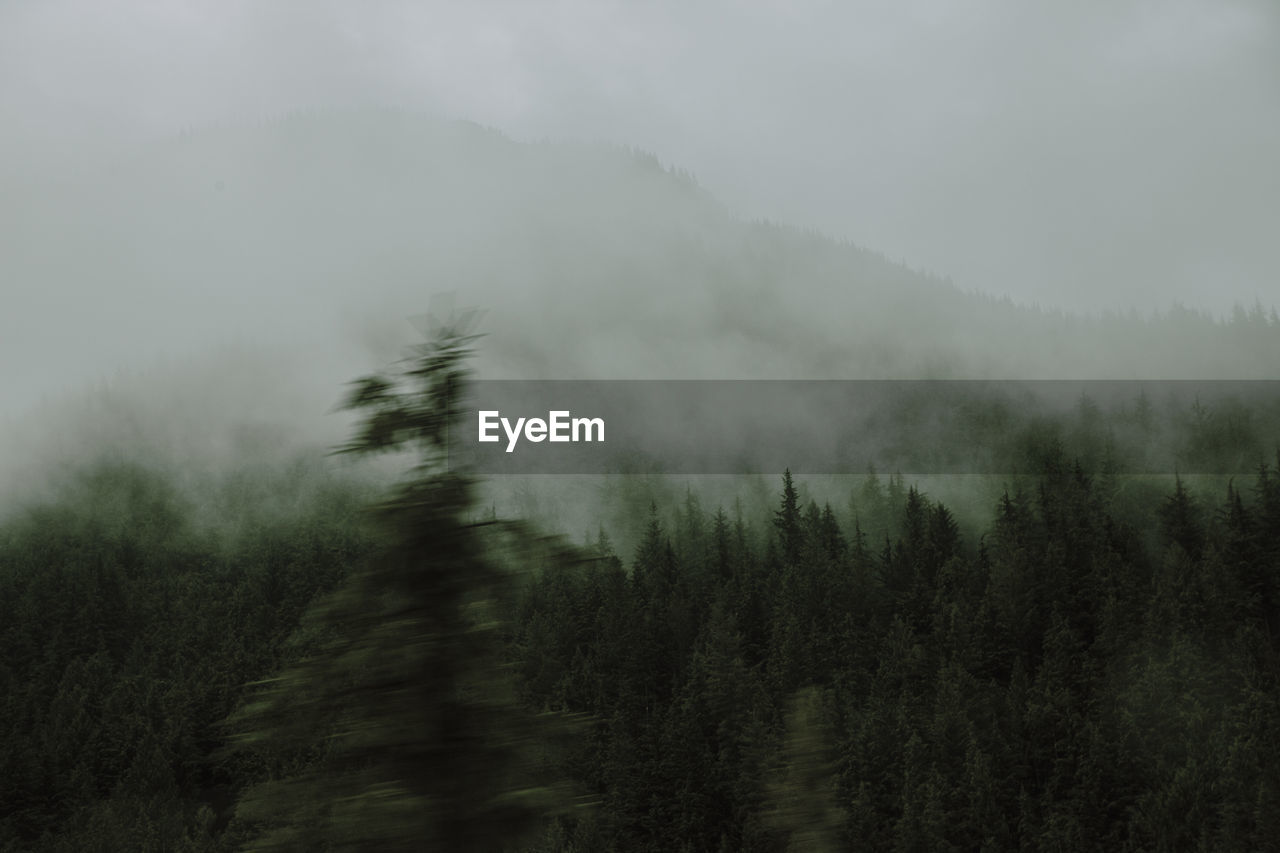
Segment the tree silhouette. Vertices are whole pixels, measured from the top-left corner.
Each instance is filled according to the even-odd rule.
[[[258,830],[250,850],[493,851],[530,832],[561,798],[559,789],[534,784],[534,765],[527,755],[538,721],[515,705],[499,663],[498,622],[492,603],[508,579],[485,551],[482,529],[495,522],[466,522],[473,507],[471,480],[444,465],[448,434],[465,381],[473,317],[465,316],[436,330],[435,337],[416,347],[398,375],[374,375],[357,381],[345,405],[366,414],[353,440],[341,451],[364,454],[411,449],[419,460],[411,473],[375,511],[386,544],[339,589],[304,617],[306,628],[324,638],[315,654],[271,681],[237,719],[240,747],[285,748],[323,744],[321,757],[300,772],[256,786],[242,801],[238,816]]]

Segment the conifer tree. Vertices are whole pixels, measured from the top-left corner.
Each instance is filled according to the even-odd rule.
[[[1175,491],[1166,501],[1160,510],[1161,526],[1166,542],[1179,545],[1192,559],[1199,557],[1203,544],[1203,532],[1198,517],[1198,511],[1192,498],[1179,477],[1175,479]]]
[[[256,831],[249,850],[493,851],[525,836],[560,799],[557,788],[536,785],[528,749],[539,732],[538,720],[522,711],[511,698],[497,655],[497,621],[491,603],[508,577],[485,553],[482,529],[493,522],[467,523],[474,506],[470,478],[444,466],[447,438],[467,376],[463,365],[475,336],[468,334],[471,318],[464,316],[415,349],[400,373],[362,378],[345,403],[365,415],[357,433],[343,451],[361,454],[411,450],[418,460],[410,475],[375,511],[385,537],[381,550],[303,621],[322,640],[317,653],[266,684],[264,691],[235,719],[240,745],[320,753],[302,771],[258,785],[241,802],[237,817]]]
[[[798,494],[794,486],[791,473],[788,467],[784,474],[780,509],[775,512],[774,525],[777,531],[782,551],[781,555],[784,561],[793,565],[800,561],[803,543],[803,529]]]

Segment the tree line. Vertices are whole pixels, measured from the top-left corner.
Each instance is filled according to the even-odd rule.
[[[704,504],[696,492],[643,508],[637,547],[619,554],[607,529],[584,547],[481,512],[470,479],[439,464],[443,438],[471,340],[464,323],[418,349],[404,371],[363,379],[346,402],[365,416],[347,450],[363,455],[409,451],[416,465],[390,491],[336,475],[317,459],[227,477],[196,501],[144,462],[108,462],[87,471],[67,493],[7,520],[0,540],[0,849],[49,851],[410,850],[636,851],[931,850],[1269,850],[1280,836],[1280,472],[1268,465],[1211,497],[1172,477],[1162,493],[1131,489],[1047,441],[1032,476],[996,499],[983,526],[961,526],[951,508],[899,477],[867,477],[839,508],[809,500],[788,471],[766,511]]]

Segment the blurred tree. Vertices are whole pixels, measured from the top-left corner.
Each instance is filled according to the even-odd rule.
[[[834,851],[839,849],[838,838],[843,816],[835,803],[836,776],[829,756],[828,735],[823,719],[821,691],[814,687],[806,687],[796,694],[787,715],[785,740],[782,752],[782,773],[769,787],[770,821],[786,837],[786,851]]]
[[[474,510],[471,480],[444,464],[448,435],[466,379],[463,363],[469,352],[471,315],[438,328],[433,339],[416,347],[399,376],[376,375],[357,381],[345,407],[366,413],[356,436],[342,451],[360,454],[411,450],[418,460],[410,475],[375,512],[385,534],[385,546],[329,598],[306,614],[303,625],[324,638],[315,654],[277,677],[236,718],[239,745],[283,749],[320,747],[321,757],[302,772],[256,785],[240,803],[237,818],[255,827],[249,850],[498,851],[526,835],[568,798],[558,787],[537,785],[533,750],[547,740],[538,719],[516,705],[497,656],[499,623],[492,605],[509,578],[486,554],[481,529],[496,522],[466,523]]]

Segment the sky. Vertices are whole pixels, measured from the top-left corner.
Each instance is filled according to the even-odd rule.
[[[961,288],[1069,310],[1163,309],[1175,302],[1224,314],[1236,303],[1280,302],[1280,5],[1264,0],[1088,0],[1073,3],[951,2],[623,2],[616,0],[469,0],[457,3],[209,0],[0,0],[0,177],[31,171],[33,164],[85,161],[193,127],[248,121],[293,110],[380,104],[480,122],[520,140],[598,140],[639,147],[691,173],[738,215],[814,228],[950,280]]]

